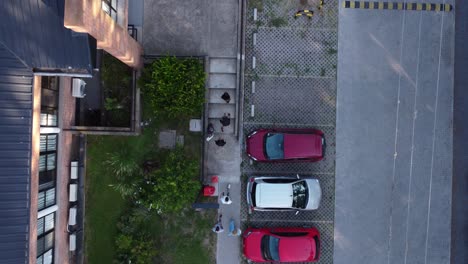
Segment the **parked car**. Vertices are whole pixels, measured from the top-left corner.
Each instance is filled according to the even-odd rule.
[[[324,155],[325,143],[324,134],[322,131],[315,129],[259,129],[248,134],[246,141],[246,151],[248,155],[252,160],[260,162],[285,162],[294,161],[315,162],[321,160]]]
[[[298,175],[296,177],[284,176],[255,176],[249,177],[247,184],[247,203],[250,213],[254,210],[264,211],[277,210],[282,210],[286,211],[290,210],[298,212],[302,210],[313,210],[318,208],[321,200],[321,188],[318,180],[310,177],[302,178]]]
[[[246,258],[255,262],[271,262],[275,263],[280,262],[313,262],[319,260],[320,246],[320,234],[316,228],[310,228],[290,227],[288,228],[248,228],[243,235],[243,252]]]

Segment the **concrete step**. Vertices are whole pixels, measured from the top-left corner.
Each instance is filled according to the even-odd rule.
[[[210,73],[209,78],[209,88],[214,89],[224,89],[226,88],[231,89],[235,89],[236,87],[236,74],[230,73]]]
[[[237,65],[237,59],[235,58],[210,58],[210,70],[209,68],[210,73],[236,73]]]
[[[236,116],[236,111],[235,104],[209,104],[208,107],[208,117],[211,118],[217,118],[219,119],[224,116],[225,112],[227,114],[229,113],[231,118],[233,120]],[[231,119],[231,121],[231,125],[233,125],[233,123]]]
[[[215,129],[215,136],[219,134],[233,134],[234,132],[234,125],[235,119],[232,119],[231,117],[231,124],[223,129],[225,131],[221,131],[221,127],[222,127],[221,123],[218,121],[221,119],[217,118],[209,118],[208,122],[213,124],[213,125]]]
[[[236,98],[235,94],[236,90],[234,89],[210,89],[209,94],[209,103],[227,104],[221,97],[226,91],[230,96],[231,99],[230,100],[229,104],[235,104],[236,102]]]

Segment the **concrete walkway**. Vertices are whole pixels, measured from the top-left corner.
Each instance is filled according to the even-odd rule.
[[[144,14],[143,29],[140,36],[146,55],[208,56],[212,58],[236,58],[238,54],[238,47],[237,43],[239,0],[187,0],[183,1],[163,0],[144,0]],[[223,224],[225,231],[218,235],[217,246],[217,263],[224,264],[240,264],[240,237],[228,237],[229,222],[232,217],[238,227],[240,223],[240,203],[241,199],[240,180],[241,176],[240,167],[241,160],[240,153],[240,143],[233,134],[217,134],[207,145],[204,166],[208,175],[219,175],[220,192],[226,189],[227,183],[231,183],[231,190],[230,194],[233,201],[232,205],[221,205],[219,210],[223,215]],[[221,136],[227,143],[224,147],[215,146],[215,140]],[[213,224],[217,221],[213,218]]]

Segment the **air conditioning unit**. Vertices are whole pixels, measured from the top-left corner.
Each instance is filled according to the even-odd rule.
[[[69,201],[72,202],[76,202],[77,200],[77,191],[78,187],[77,184],[70,184],[69,187]]]
[[[86,82],[79,78],[73,78],[72,81],[72,96],[76,98],[83,98],[86,96],[85,91]]]
[[[70,166],[71,166],[70,176],[72,180],[76,180],[78,177],[78,161],[72,161]]]
[[[71,251],[75,251],[76,249],[76,234],[70,234],[69,237],[69,250]]]
[[[76,225],[77,211],[77,210],[76,206],[69,208],[69,215],[68,224],[69,226],[73,226]]]

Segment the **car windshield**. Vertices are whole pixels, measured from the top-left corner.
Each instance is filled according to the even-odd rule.
[[[305,209],[307,205],[308,195],[308,189],[305,181],[300,181],[292,184],[293,192],[293,207],[298,208]]]
[[[267,133],[265,137],[265,154],[268,159],[283,159],[284,157],[284,150],[283,145],[284,139],[283,134],[273,133]]]
[[[279,261],[279,238],[277,238],[272,236],[266,235],[262,237],[261,246],[262,253],[265,260],[268,260]]]

